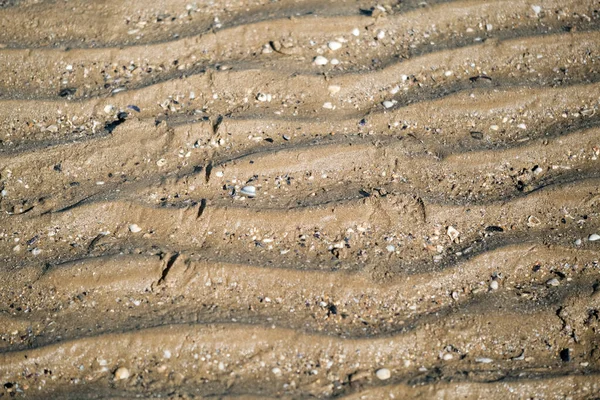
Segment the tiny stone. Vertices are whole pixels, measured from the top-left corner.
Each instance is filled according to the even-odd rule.
[[[445,353],[442,358],[444,360],[448,361],[453,359],[453,355],[449,353]]]
[[[519,124],[517,127],[524,130],[528,128],[527,127],[526,124]]]
[[[326,65],[328,62],[327,58],[326,58],[322,56],[318,56],[316,57],[315,57],[314,61],[313,61],[315,65],[322,66]]]
[[[323,104],[323,108],[328,109],[333,109],[334,107],[331,102],[327,102]]]
[[[447,77],[449,77],[453,75],[453,72],[451,71],[446,71],[444,75]]]
[[[127,379],[130,377],[130,373],[128,369],[124,367],[120,367],[115,371],[114,376],[116,380],[122,380]]]
[[[40,253],[41,255],[42,250],[38,248],[34,248],[32,251],[32,254],[35,256],[39,255]]]
[[[338,93],[341,89],[341,87],[337,85],[330,85],[328,88],[329,93],[332,95],[334,95]]]
[[[529,216],[528,219],[527,225],[531,227],[540,225],[541,223],[539,219],[537,217],[533,216]]]
[[[386,246],[387,251],[390,252],[394,252],[395,250],[395,246],[391,245],[387,245],[389,246]]]
[[[490,128],[492,130],[496,131],[500,128],[496,125],[491,125]]]
[[[395,101],[391,101],[387,100],[382,103],[385,108],[389,108],[393,107],[395,103],[393,102]]]
[[[495,290],[497,290],[499,287],[498,281],[494,280],[492,280],[492,282],[490,284],[490,289]]]
[[[455,291],[454,290],[451,294],[451,296],[454,300],[458,300],[459,298],[459,293]]]
[[[576,246],[580,246],[582,244],[582,240],[580,239],[576,239],[574,243]]]
[[[596,241],[600,240],[600,235],[595,233],[593,234],[591,234],[588,238],[589,241]]]
[[[562,361],[567,362],[571,361],[571,352],[569,348],[565,348],[560,351],[560,354],[559,354]]]
[[[282,136],[285,141],[289,141],[290,139],[290,137],[289,136],[284,134],[283,136]]]
[[[391,372],[389,369],[385,368],[381,368],[376,371],[376,375],[378,379],[382,380],[386,380],[390,378],[391,376]]]
[[[536,15],[536,16],[540,14],[541,10],[541,6],[536,5],[532,5],[531,7],[532,9]]]
[[[493,25],[491,24],[486,24],[486,30],[488,31],[492,31],[493,29]]]
[[[272,369],[272,373],[277,376],[281,376],[282,374],[282,372],[280,368],[276,367]]]
[[[134,233],[138,233],[141,232],[142,229],[136,224],[130,224],[129,227],[130,232]]]
[[[560,283],[557,278],[552,278],[546,282],[546,285],[551,286],[555,286],[555,287],[560,285]]]
[[[475,362],[480,363],[486,363],[484,364],[492,363],[493,361],[492,359],[488,358],[477,358],[476,357]]]
[[[376,37],[379,40],[383,40],[381,39],[385,38],[385,34],[386,34],[384,30],[379,30]]]
[[[218,177],[223,177],[224,175],[223,171],[218,171],[214,174]]]
[[[340,61],[338,59],[334,58],[332,60],[331,58],[331,62],[330,60],[331,65],[339,65],[340,63]]]
[[[353,34],[351,35],[358,37],[360,34],[360,30],[358,28],[354,28],[351,33]]]
[[[342,46],[343,45],[339,42],[335,41],[332,41],[328,43],[328,48],[333,51],[339,50]]]
[[[157,166],[161,167],[165,165],[166,165],[166,160],[163,158],[160,159],[156,161],[158,162],[156,162]]]
[[[107,114],[109,114],[113,112],[114,108],[114,106],[112,105],[106,105],[104,108],[104,112]]]

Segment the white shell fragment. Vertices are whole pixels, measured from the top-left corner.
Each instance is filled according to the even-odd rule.
[[[130,373],[128,369],[124,367],[120,367],[115,371],[114,376],[114,378],[117,380],[122,380],[127,379],[130,377]]]
[[[386,380],[390,378],[391,376],[391,372],[389,369],[385,368],[381,368],[376,371],[376,375],[378,379],[382,380]]]
[[[142,231],[142,228],[140,227],[136,224],[130,224],[129,227],[130,232],[134,233],[138,233]]]
[[[335,41],[332,41],[328,43],[328,48],[333,51],[339,50],[342,46],[343,45],[339,42]]]
[[[328,59],[322,56],[319,56],[315,57],[314,61],[313,61],[315,65],[322,66],[326,65],[328,63]]]
[[[447,229],[447,234],[449,238],[453,241],[455,241],[460,235],[459,231],[452,226],[449,226]]]
[[[588,238],[589,241],[596,241],[600,240],[600,235],[595,233],[593,234],[591,234]]]
[[[244,186],[240,191],[240,193],[246,196],[251,197],[255,197],[256,195],[256,188],[253,186]]]

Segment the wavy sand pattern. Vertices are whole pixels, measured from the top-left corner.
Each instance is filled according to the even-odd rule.
[[[130,399],[137,398],[289,398],[590,399],[600,397],[600,8],[599,0],[321,1],[312,0],[104,1],[3,0],[0,9],[0,398]]]

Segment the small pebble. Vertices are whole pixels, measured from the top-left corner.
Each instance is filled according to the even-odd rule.
[[[328,43],[328,48],[333,51],[339,50],[342,46],[343,45],[339,42],[335,41],[332,41]]]
[[[528,128],[527,127],[526,124],[519,124],[517,127],[524,130]]]
[[[455,300],[457,301],[459,298],[459,293],[457,291],[453,291],[451,294],[451,297]]]
[[[560,285],[560,283],[557,278],[552,278],[546,282],[546,285],[550,286],[554,286],[555,287]]]
[[[334,95],[338,93],[341,89],[342,88],[338,85],[330,85],[328,88],[329,93],[332,95]]]
[[[493,362],[493,360],[489,358],[477,358],[476,357],[475,362],[479,363],[483,363],[488,364]]]
[[[257,100],[261,102],[270,102],[272,99],[272,95],[263,93],[258,93],[256,97]]]
[[[600,240],[600,235],[595,233],[593,234],[591,234],[588,238],[589,241],[596,241]]]
[[[576,246],[580,246],[582,244],[582,240],[580,239],[576,239],[574,243]]]
[[[256,193],[256,188],[253,186],[245,186],[241,189],[240,193],[249,197],[255,197]]]
[[[218,171],[214,174],[218,177],[223,177],[224,175],[223,171]]]
[[[448,361],[453,359],[453,355],[449,353],[445,353],[442,358],[444,360]]]
[[[323,108],[328,109],[334,109],[334,107],[331,102],[327,102],[323,104]]]
[[[497,290],[499,287],[498,281],[494,280],[492,280],[492,282],[490,284],[490,289],[495,290]]]
[[[391,376],[391,372],[389,369],[385,368],[381,368],[376,371],[376,375],[378,379],[382,380],[386,380],[390,378]]]
[[[384,30],[379,30],[376,36],[376,38],[379,40],[383,40],[381,39],[385,38],[385,34],[386,34]]]
[[[130,224],[129,227],[130,232],[134,233],[138,233],[141,232],[142,228],[141,228],[136,224]]]
[[[354,28],[351,33],[353,34],[351,35],[358,37],[360,34],[360,30],[358,28]]]
[[[531,7],[532,9],[536,15],[536,16],[540,14],[542,9],[541,6],[536,5],[532,5]]]
[[[328,63],[328,59],[322,56],[319,56],[315,57],[314,61],[313,61],[315,65],[322,66],[326,65]]]
[[[387,100],[382,103],[385,108],[389,108],[393,107],[395,103],[392,101]]]
[[[34,248],[32,251],[32,254],[35,256],[39,255],[40,253],[41,255],[42,250],[38,248]]]
[[[387,251],[390,252],[394,252],[395,250],[395,246],[391,245],[387,245],[389,246],[386,246]]]
[[[334,58],[330,61],[331,65],[339,65],[340,63],[340,61],[338,59]]]
[[[277,376],[281,376],[282,374],[282,372],[280,368],[276,367],[272,369],[272,373]]]
[[[116,380],[122,380],[127,379],[130,377],[130,373],[128,369],[124,367],[120,367],[115,371],[114,376]]]
[[[114,106],[112,105],[106,105],[104,108],[104,112],[107,114],[109,114],[113,112],[114,108]]]

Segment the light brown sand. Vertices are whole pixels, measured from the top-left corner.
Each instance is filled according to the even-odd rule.
[[[211,1],[0,1],[0,386],[0,398],[297,398],[584,399],[600,397],[600,241],[590,240],[600,233],[600,0],[413,1],[219,0]],[[319,54],[329,61],[322,67],[312,62]],[[342,46],[333,52],[327,45],[334,40]]]

